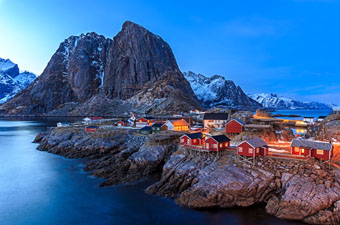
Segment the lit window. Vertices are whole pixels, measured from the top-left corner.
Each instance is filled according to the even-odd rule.
[[[324,151],[322,150],[318,150],[315,152],[319,155],[323,155]]]
[[[241,147],[239,147],[239,152],[243,152],[243,148]]]
[[[303,153],[304,155],[305,150],[303,149],[301,149],[301,153]]]
[[[196,143],[196,139],[195,140],[194,138],[193,143]]]
[[[184,139],[181,139],[181,143],[185,142],[184,141]]]
[[[228,147],[228,143],[225,143],[225,147]]]
[[[209,148],[209,144],[207,142],[206,144],[206,148]]]
[[[217,148],[217,144],[213,144],[213,148]]]
[[[223,147],[223,144],[221,142],[220,147]]]
[[[190,139],[188,139],[187,142],[187,144],[190,144]]]
[[[253,149],[251,148],[249,148],[248,151],[251,155],[253,153]]]
[[[256,153],[259,153],[259,148],[256,148]]]

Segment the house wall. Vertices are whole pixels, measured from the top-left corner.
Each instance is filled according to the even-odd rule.
[[[322,156],[321,154],[317,154],[317,149],[313,149],[311,153],[312,157],[317,158],[323,160],[329,160],[330,153],[332,157],[332,151],[322,150],[323,152]]]
[[[243,126],[234,120],[230,121],[230,122],[226,124],[226,133],[240,133],[242,132],[242,128]]]
[[[189,126],[175,126],[173,130],[178,131],[189,131]]]
[[[213,151],[217,151],[217,145],[218,143],[212,138],[208,138],[205,142],[205,149],[207,149]],[[216,144],[216,147],[212,146],[215,144]]]
[[[225,124],[227,123],[227,120],[205,120],[203,121],[204,125],[204,128],[225,128]]]
[[[149,125],[148,124],[147,122],[136,122],[136,127],[138,128],[142,128]]]
[[[309,149],[300,148],[298,147],[291,147],[292,155],[297,155],[306,156],[304,157],[310,156],[311,153]]]
[[[97,130],[97,128],[85,128],[85,131],[88,132],[96,132]]]
[[[259,152],[256,152],[255,150],[251,145],[246,142],[241,143],[243,144],[238,145],[237,151],[238,155],[248,156],[251,157],[260,155],[260,149]],[[249,153],[249,149],[252,149],[253,152],[251,153]],[[242,151],[239,149],[242,148]],[[254,150],[255,151],[255,155],[254,152]]]
[[[186,141],[191,140],[186,136],[184,136],[180,138],[180,144],[182,145],[186,145],[189,143]],[[190,143],[191,145],[191,142]]]

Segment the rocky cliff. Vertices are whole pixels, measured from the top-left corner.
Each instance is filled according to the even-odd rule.
[[[194,108],[200,108],[200,104],[178,67],[175,58],[169,45],[157,35],[153,34],[144,28],[132,22],[125,22],[121,30],[112,40],[96,33],[89,33],[78,36],[72,36],[62,42],[43,72],[34,83],[24,90],[13,99],[0,107],[2,114],[31,115],[87,115],[101,112],[101,115],[110,115],[133,110],[152,113],[164,113],[178,111],[187,111]]]
[[[4,59],[0,58],[0,104],[1,104],[7,101],[12,98],[20,91],[26,87],[32,82],[36,79],[36,75],[26,71],[21,73],[20,74],[18,65],[14,63],[10,60],[8,59]]]
[[[239,86],[236,86],[234,82],[230,80],[226,80],[223,76],[215,75],[211,77],[207,77],[201,74],[197,74],[190,71],[184,73],[185,78],[188,80],[191,86],[197,97],[202,103],[205,107],[209,108],[214,107],[230,108],[245,109],[254,109],[262,107],[262,105],[254,100],[247,96]]]

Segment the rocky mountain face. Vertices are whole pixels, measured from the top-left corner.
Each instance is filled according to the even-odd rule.
[[[178,110],[183,111],[201,107],[189,84],[184,78],[177,65],[175,58],[169,45],[158,36],[153,34],[144,28],[132,22],[125,22],[120,32],[112,39],[93,33],[89,33],[70,37],[61,43],[42,74],[34,83],[20,93],[14,98],[0,107],[1,114],[38,115],[90,115],[100,113],[104,115],[112,115],[133,110],[142,112],[155,113],[170,113]]]
[[[280,110],[287,109],[331,109],[331,106],[323,103],[315,102],[302,102],[288,98],[275,94],[267,94],[261,93],[263,94],[257,94],[249,95],[249,98],[250,97],[259,103],[263,105],[263,107],[275,109],[282,109]]]
[[[18,65],[14,63],[10,60],[8,59],[4,59],[0,58],[0,104],[1,104],[7,101],[12,98],[20,91],[29,85],[32,81],[36,79],[36,75],[26,71],[21,73],[20,74]]]
[[[189,82],[198,99],[200,100],[205,107],[209,108],[213,107],[236,108],[242,108],[240,109],[249,108],[257,108],[262,107],[261,104],[248,97],[239,86],[236,86],[234,82],[230,80],[226,80],[223,76],[215,75],[211,77],[207,77],[201,74],[197,74],[190,71],[188,72],[184,72],[184,76]]]

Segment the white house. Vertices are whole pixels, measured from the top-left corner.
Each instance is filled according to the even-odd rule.
[[[68,122],[58,122],[57,125],[57,127],[70,127],[70,123]]]
[[[205,113],[203,119],[204,124],[204,128],[215,128],[224,129],[227,122],[229,118],[229,114],[227,113]]]
[[[305,117],[304,116],[303,121],[309,124],[311,124],[315,122],[315,118],[313,117]]]

